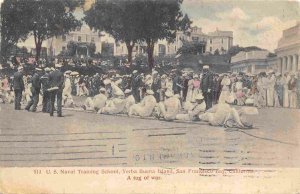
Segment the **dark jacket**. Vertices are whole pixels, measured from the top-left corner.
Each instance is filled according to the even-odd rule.
[[[49,89],[49,75],[50,74],[46,73],[41,77],[42,89],[43,91],[47,91],[45,90]]]
[[[35,90],[40,90],[41,86],[41,84],[40,75],[37,73],[35,73],[32,78],[32,88],[37,89]]]
[[[209,72],[205,73],[204,73],[201,80],[201,89],[203,93],[209,92],[208,91],[208,89],[212,90],[213,88],[213,75]]]
[[[23,77],[22,73],[18,72],[17,71],[14,75],[13,84],[14,90],[24,90],[24,84]]]
[[[49,79],[49,86],[52,87],[58,87],[60,91],[61,90],[64,88],[64,77],[63,73],[58,70],[56,70],[54,71],[51,73],[50,72]]]

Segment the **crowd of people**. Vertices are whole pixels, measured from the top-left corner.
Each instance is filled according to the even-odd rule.
[[[23,76],[23,66],[19,67],[17,72],[10,78],[6,75],[1,78],[1,91],[0,96],[3,103],[15,103],[15,110],[21,110],[21,101],[26,104],[25,110],[36,112],[38,105],[42,106],[42,112],[53,114],[56,108],[58,117],[62,116],[62,106],[71,108],[80,107],[85,110],[94,111],[100,114],[127,114],[128,116],[153,117],[170,121],[175,120],[195,121],[199,120],[207,122],[212,125],[244,127],[251,127],[252,123],[248,121],[246,115],[259,114],[256,108],[269,107],[300,108],[300,74],[288,73],[282,75],[273,71],[263,72],[256,75],[245,73],[225,73],[219,74],[211,72],[208,66],[204,66],[202,73],[184,72],[174,69],[164,75],[155,70],[146,75],[135,70],[130,74],[119,75],[115,72],[109,72],[101,75],[96,73],[92,76],[85,76],[70,70],[63,72],[60,64],[56,64],[54,68],[36,68],[33,75]],[[74,103],[74,96],[85,97],[83,104]]]

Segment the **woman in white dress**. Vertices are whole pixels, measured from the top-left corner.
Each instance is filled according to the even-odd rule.
[[[289,77],[288,73],[285,73],[283,79],[284,92],[283,97],[283,106],[284,108],[288,108],[289,106],[289,97],[288,88],[288,84],[290,79],[290,75]]]
[[[194,75],[193,80],[193,87],[192,92],[193,90],[192,94],[192,98],[191,102],[195,102],[195,98],[200,92],[201,94],[200,87],[200,83],[201,83],[199,79],[199,77],[196,73],[196,75]]]
[[[188,82],[188,89],[186,98],[186,102],[191,102],[192,101],[193,93],[193,85],[194,79],[190,79]]]
[[[267,106],[269,107],[273,107],[274,105],[274,99],[275,81],[276,83],[275,76],[271,73],[270,73],[267,78],[267,91],[266,89],[267,95]]]
[[[230,95],[230,89],[229,87],[231,83],[230,79],[226,73],[224,76],[224,77],[221,82],[222,89],[219,99],[219,103],[225,103],[229,97]]]

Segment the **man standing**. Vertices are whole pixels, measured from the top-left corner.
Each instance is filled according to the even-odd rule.
[[[141,84],[141,80],[137,70],[134,70],[133,72],[131,84],[132,89],[132,93],[134,97],[136,102],[140,102],[140,91],[139,91]]]
[[[152,87],[151,87],[154,92],[154,96],[157,102],[161,101],[160,100],[160,94],[161,84],[161,80],[159,75],[157,71],[153,71],[152,76],[153,80],[152,85]]]
[[[41,87],[40,72],[43,70],[39,68],[35,68],[36,71],[32,78],[32,84],[31,91],[32,95],[31,98],[26,107],[25,110],[30,111],[31,105],[32,107],[32,112],[36,112],[37,105],[39,101],[39,96]]]
[[[42,88],[43,96],[42,107],[43,105],[42,112],[47,113],[51,112],[50,111],[50,93],[48,92],[49,86],[49,74],[51,70],[47,67],[46,69],[45,67],[45,73],[41,78]]]
[[[54,110],[54,105],[56,98],[57,100],[57,115],[58,117],[62,117],[62,94],[64,86],[64,77],[63,73],[59,70],[61,67],[60,63],[55,65],[56,69],[49,75],[49,83],[50,87],[48,90],[50,93],[50,100],[51,104],[50,109],[50,116],[53,116]]]
[[[206,110],[210,109],[212,106],[212,93],[213,77],[212,73],[209,70],[209,66],[205,65],[204,67],[203,65],[203,75],[201,81],[201,88],[204,98],[206,105]]]
[[[17,72],[14,75],[13,84],[15,95],[15,110],[21,110],[21,106],[22,92],[23,92],[25,88],[24,89],[23,72],[23,67],[19,67]]]

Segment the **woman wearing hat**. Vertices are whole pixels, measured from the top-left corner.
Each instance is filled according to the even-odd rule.
[[[228,75],[229,74],[224,74],[224,76],[221,82],[222,89],[219,99],[218,103],[219,101],[219,103],[223,103],[228,99],[230,95],[230,91],[229,87],[231,83],[231,81]]]
[[[193,77],[192,86],[192,97],[191,102],[195,102],[195,97],[201,92],[200,89],[200,83],[201,83],[199,79],[199,77],[196,73]]]

